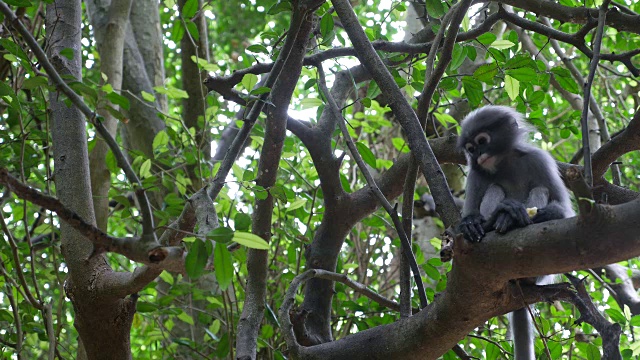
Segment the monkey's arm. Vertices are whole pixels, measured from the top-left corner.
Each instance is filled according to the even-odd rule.
[[[493,228],[500,233],[504,233],[512,229],[526,226],[532,223],[531,219],[529,217],[524,204],[520,201],[509,198],[506,198],[498,205],[495,211],[486,223],[485,227]]]
[[[463,233],[464,237],[471,242],[478,242],[485,236],[485,230],[482,225],[486,222],[482,211],[493,201],[492,199],[498,196],[493,186],[489,186],[487,182],[470,172],[467,181],[466,191],[465,192],[466,196],[463,208],[462,219],[458,227],[459,232]],[[502,197],[505,197],[501,189]]]

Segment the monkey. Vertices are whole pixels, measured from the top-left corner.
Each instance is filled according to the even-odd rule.
[[[461,222],[458,228],[467,240],[480,243],[486,232],[496,230],[499,234],[531,224],[575,216],[568,191],[561,179],[557,165],[549,153],[530,144],[524,138],[530,131],[528,124],[523,120],[522,115],[510,107],[490,105],[475,110],[466,116],[461,125],[461,132],[457,144],[458,148],[464,151],[468,165],[468,174]],[[533,360],[535,356],[533,341],[533,325],[526,307],[513,312],[510,318],[516,360]],[[548,277],[533,279],[539,284],[548,283]],[[530,217],[527,208],[538,208],[534,216]]]

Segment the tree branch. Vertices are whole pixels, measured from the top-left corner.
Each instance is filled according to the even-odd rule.
[[[589,115],[589,107],[591,96],[591,88],[600,57],[600,52],[608,6],[611,0],[604,0],[599,10],[598,23],[593,46],[593,54],[591,58],[589,74],[586,81],[583,85],[584,99],[581,119],[582,137],[585,179],[585,180],[590,188],[593,184],[593,171],[591,161],[591,154],[589,140],[589,127],[587,119]]]
[[[157,266],[168,260],[174,261],[177,253],[182,253],[182,248],[174,249],[170,247],[165,248],[156,243],[141,242],[139,238],[127,237],[129,238],[119,238],[110,236],[99,229],[83,220],[79,215],[65,207],[58,199],[45,195],[39,191],[25,185],[9,174],[5,168],[0,168],[0,182],[12,190],[14,194],[20,198],[36,204],[56,213],[60,219],[64,221],[78,231],[89,240],[96,245],[110,252],[114,252],[125,256],[131,260],[147,264],[154,264]],[[175,264],[170,267],[176,269]]]

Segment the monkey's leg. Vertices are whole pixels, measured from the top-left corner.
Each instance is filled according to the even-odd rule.
[[[560,219],[565,218],[565,213],[563,207],[557,201],[551,201],[545,208],[539,209],[535,216],[531,219],[533,223],[539,223],[548,221],[556,219]]]

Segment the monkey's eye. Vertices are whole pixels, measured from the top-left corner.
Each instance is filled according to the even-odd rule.
[[[474,147],[471,143],[467,143],[465,146],[465,149],[471,154],[473,154],[475,150],[475,145]]]
[[[486,132],[485,134],[484,132],[477,135],[474,140],[478,145],[482,145],[490,143],[490,137]]]

